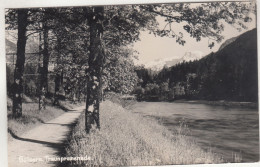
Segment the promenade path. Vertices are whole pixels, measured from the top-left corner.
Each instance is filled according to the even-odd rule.
[[[8,163],[9,167],[57,167],[57,162],[53,161],[54,160],[50,161],[50,157],[51,158],[61,157],[65,150],[64,146],[64,142],[66,142],[72,126],[80,115],[84,109],[84,105],[73,109],[54,119],[36,127],[27,132],[20,136],[14,136],[14,140],[8,143]]]

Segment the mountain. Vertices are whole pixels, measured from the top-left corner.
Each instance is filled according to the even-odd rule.
[[[28,38],[26,44],[26,53],[36,53],[34,54],[27,54],[25,55],[26,59],[26,63],[28,62],[32,63],[33,61],[34,63],[37,62],[38,58],[39,57],[35,55],[38,55],[39,49],[39,45],[37,39],[32,38]],[[7,63],[10,64],[14,64],[14,63],[16,60],[16,49],[17,47],[15,43],[11,40],[7,38],[5,38],[6,60]]]
[[[186,52],[183,57],[179,58],[171,58],[157,59],[153,61],[149,62],[145,64],[145,68],[150,69],[154,71],[159,71],[163,69],[165,67],[171,67],[179,63],[192,61],[201,59],[203,57],[203,53],[199,51],[195,51],[191,52]]]
[[[218,51],[222,50],[222,49],[231,43],[235,41],[238,37],[235,37],[231,38],[225,41],[220,47]]]
[[[150,69],[154,71],[159,71],[165,67],[165,66],[168,67],[172,66],[176,64],[180,61],[180,59],[170,58],[166,58],[162,59],[157,59],[153,61],[151,61],[147,63],[145,63],[145,68]]]
[[[16,52],[16,45],[14,43],[7,39],[5,39],[5,43],[6,47],[5,50],[6,48],[6,62],[9,64],[14,64],[15,60],[15,56],[14,56]]]
[[[186,52],[184,56],[181,58],[179,62],[181,63],[182,62],[187,62],[201,59],[204,55],[203,54],[202,52],[198,51],[194,51],[192,52]]]
[[[38,39],[34,37],[31,37],[27,39],[26,44],[26,53],[35,53],[39,52],[39,43]],[[6,53],[16,53],[16,47],[17,49],[16,42],[18,42],[10,39],[11,38],[6,37],[5,39]]]
[[[15,53],[16,51],[16,44],[15,44],[9,40],[7,39],[5,39],[6,49],[6,53]]]
[[[183,57],[179,58],[171,58],[157,59],[153,61],[148,62],[145,64],[145,68],[150,69],[154,71],[159,71],[163,69],[164,67],[168,67],[168,68],[173,66],[179,63],[192,61],[197,60],[199,60],[204,57],[203,53],[199,51],[193,51],[191,52],[186,52]],[[234,37],[227,40],[222,44],[218,50],[219,51],[226,47],[228,45],[235,41],[239,36],[235,37]]]
[[[247,101],[254,102],[258,102],[258,86],[257,41],[257,30],[253,29],[244,33],[237,37],[227,40],[217,52],[209,54],[198,61],[183,63],[177,65],[159,72],[157,78],[157,83],[168,82],[168,85],[171,85],[170,89],[175,90],[182,90],[182,98],[187,98],[211,100]]]
[[[246,101],[257,101],[258,97],[258,75],[257,52],[257,30],[253,29],[244,33],[236,38],[230,43],[225,46],[225,47],[214,54],[210,55],[208,59],[204,63],[212,63],[210,72],[214,72],[212,74],[208,73],[207,75],[212,75],[209,77],[214,77],[217,79],[210,79],[211,85],[208,85],[207,90],[204,92],[207,93],[208,91],[212,92],[212,98],[221,99],[233,100]]]

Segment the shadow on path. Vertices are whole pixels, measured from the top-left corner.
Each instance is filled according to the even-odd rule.
[[[8,131],[14,139],[28,142],[36,143],[46,145],[49,147],[57,149],[55,148],[60,148],[64,145],[61,143],[54,143],[43,141],[31,139],[26,138],[22,138],[18,136],[8,128]]]
[[[51,156],[56,157],[64,157],[66,154],[66,148],[68,144],[68,138],[71,136],[72,132],[72,128],[75,127],[75,126],[78,121],[78,117],[77,119],[73,121],[73,122],[69,124],[51,123],[42,123],[45,124],[51,124],[55,125],[66,126],[68,127],[68,132],[62,136],[64,136],[64,139],[57,143],[44,141],[40,140],[38,140],[27,138],[20,137],[15,134],[12,130],[8,128],[8,132],[15,140],[19,140],[21,141],[35,143],[39,144],[44,145],[47,147],[54,149],[56,153],[56,154]],[[70,162],[66,161],[68,162],[65,161],[61,163],[62,162],[56,161],[58,162],[51,162],[56,165],[54,166],[63,167],[68,167],[70,166]]]
[[[72,126],[70,124],[66,124],[54,123],[43,123],[46,124],[54,125],[67,126]]]
[[[78,111],[74,109],[69,109],[66,107],[60,104],[55,106],[58,107],[60,109],[64,110],[65,112],[74,111]]]

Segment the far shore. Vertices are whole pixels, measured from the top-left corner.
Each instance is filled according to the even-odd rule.
[[[258,103],[254,102],[245,102],[229,101],[223,100],[215,101],[199,100],[188,100],[182,99],[180,100],[176,100],[173,102],[180,103],[186,103],[203,104],[217,105],[221,106],[236,107],[241,107],[252,108],[257,109],[258,107]]]

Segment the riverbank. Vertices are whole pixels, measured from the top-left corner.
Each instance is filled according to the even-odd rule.
[[[202,150],[196,143],[196,142],[188,137],[186,127],[182,125],[176,127],[176,132],[173,133],[153,119],[141,116],[140,114],[134,113],[110,101],[106,101],[101,104],[100,115],[101,129],[99,130],[92,129],[89,135],[84,132],[84,113],[80,118],[77,124],[74,128],[66,150],[66,157],[84,157],[88,156],[92,160],[74,162],[68,166],[115,166],[158,165],[181,164],[192,164],[219,163],[223,162],[222,158],[211,152]]]
[[[184,103],[201,104],[206,104],[219,106],[236,107],[243,107],[257,109],[258,107],[258,103],[252,102],[243,102],[227,101],[223,100],[215,101],[199,100],[176,100],[173,102],[180,103]]]

